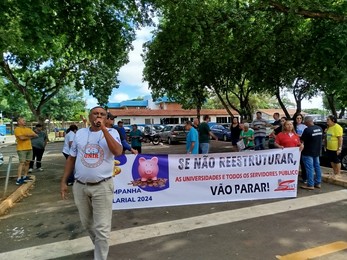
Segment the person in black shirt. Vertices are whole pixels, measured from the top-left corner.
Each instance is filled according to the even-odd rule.
[[[273,115],[274,120],[276,120],[271,124],[274,126],[280,126],[281,124],[280,114],[277,112],[276,111]]]
[[[304,144],[304,148],[301,154],[304,165],[306,170],[307,180],[307,184],[300,187],[308,190],[312,190],[315,188],[321,188],[321,171],[319,157],[322,146],[322,142],[323,132],[322,128],[318,126],[313,124],[313,118],[310,116],[305,116],[305,125],[308,126],[304,130],[301,136],[301,140]]]
[[[238,117],[233,117],[232,122],[230,126],[231,136],[231,140],[233,148],[232,150],[236,152],[237,150],[238,152],[237,144],[238,140],[239,142],[240,134],[242,130],[240,126]]]

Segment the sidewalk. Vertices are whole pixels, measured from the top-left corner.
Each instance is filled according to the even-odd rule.
[[[347,188],[347,171],[345,171],[341,170],[341,178],[337,179],[333,179],[329,178],[329,172],[332,172],[332,169],[330,168],[321,166],[322,174],[322,178],[323,182],[324,182],[340,186]]]
[[[32,177],[33,181],[25,183],[20,186],[15,184],[17,176],[12,174],[14,174],[13,170],[14,166],[12,164],[12,170],[8,183],[6,193],[5,192],[5,188],[6,172],[8,165],[4,164],[1,169],[5,174],[2,176],[0,176],[0,216],[4,215],[11,208],[15,205],[15,203],[26,197],[30,195],[29,191],[35,187],[36,176],[29,173],[28,175]],[[1,148],[4,149],[7,147],[14,147],[15,143],[15,135],[7,135],[6,143],[1,145]],[[65,139],[63,138],[55,138],[53,132],[49,134],[50,143],[61,142]],[[18,163],[15,158],[13,164]]]
[[[36,178],[34,175],[30,175],[32,179],[32,181],[23,184],[19,186],[18,187],[15,183],[16,177],[10,177],[6,194],[3,194],[3,190],[1,190],[0,203],[1,201],[0,208],[0,216],[6,214],[7,211],[14,206],[16,202],[30,195],[29,192],[30,189],[33,188],[36,180]],[[1,181],[0,182],[1,184],[5,184],[5,180]]]

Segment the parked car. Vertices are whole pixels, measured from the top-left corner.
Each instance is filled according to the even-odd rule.
[[[0,165],[1,167],[4,163],[4,158],[2,153],[0,153]]]
[[[229,128],[227,124],[216,124],[210,127],[212,133],[217,136],[218,139],[221,140],[226,141],[231,140],[231,136],[230,125]]]
[[[341,155],[341,164],[343,169],[347,170],[347,123],[343,122],[338,122],[338,123],[343,129],[343,145]],[[327,128],[327,123],[324,121],[316,121],[313,123],[319,126],[323,129],[323,131],[324,133]],[[324,144],[323,144],[321,156],[321,160],[323,164],[327,162],[326,154],[324,146]]]
[[[152,132],[158,133],[163,130],[164,126],[162,125],[147,125],[145,127],[144,125],[144,129],[143,132],[150,133],[154,133]]]
[[[5,135],[1,133],[0,134],[0,143],[5,143],[6,139],[6,135]]]
[[[168,144],[172,144],[173,142],[186,141],[186,137],[185,126],[184,124],[175,124],[171,125],[165,125],[163,129],[159,132],[160,139],[164,142],[167,142]]]

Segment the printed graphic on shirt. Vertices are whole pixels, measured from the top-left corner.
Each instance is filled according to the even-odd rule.
[[[104,159],[104,152],[102,148],[97,144],[88,144],[84,147],[83,151],[82,164],[87,167],[90,168],[95,168],[101,165]]]

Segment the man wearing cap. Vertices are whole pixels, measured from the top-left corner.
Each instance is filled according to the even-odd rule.
[[[117,124],[116,128],[118,131],[120,135],[121,140],[126,140],[127,138],[126,132],[125,130],[123,121],[118,121]]]
[[[134,154],[138,154],[138,152],[137,150],[132,148],[128,143],[125,136],[125,138],[124,139],[125,130],[123,126],[119,127],[115,127],[114,127],[113,122],[114,124],[114,120],[117,116],[112,115],[109,111],[107,114],[106,127],[110,128],[115,128],[118,132],[120,136],[122,147],[123,145],[123,154],[124,154],[126,150],[127,150]],[[121,125],[124,123],[121,121],[120,120],[118,123],[118,126],[120,125],[120,121],[121,123]],[[124,131],[124,133],[120,130],[122,128]]]
[[[89,121],[91,125],[89,128],[83,128],[77,131],[71,147],[69,156],[66,161],[63,177],[61,181],[61,195],[62,199],[66,199],[68,194],[67,180],[73,168],[75,168],[75,182],[73,189],[75,203],[78,209],[82,224],[86,229],[95,247],[94,254],[94,259],[102,260],[106,260],[108,255],[109,247],[108,241],[111,229],[112,211],[112,206],[114,195],[114,183],[112,177],[114,165],[114,156],[118,156],[122,154],[122,147],[119,135],[115,129],[106,127],[107,111],[103,108],[99,106],[91,109],[89,115]]]

